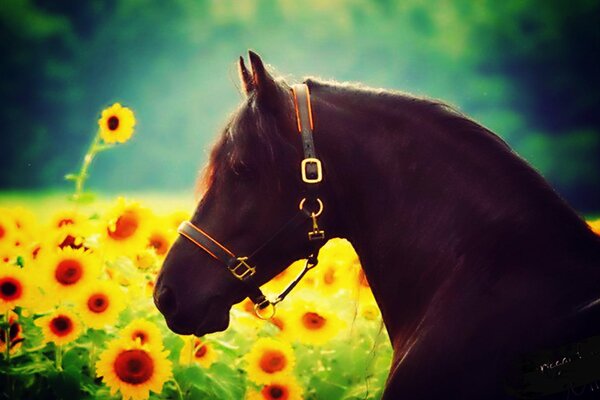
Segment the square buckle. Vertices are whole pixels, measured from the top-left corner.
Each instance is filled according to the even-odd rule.
[[[234,266],[228,268],[233,275],[238,279],[243,280],[254,275],[256,270],[245,261],[249,258],[247,257],[237,257],[238,264]],[[238,270],[243,269],[241,272]]]
[[[318,183],[322,181],[322,168],[321,161],[316,158],[304,158],[301,163],[301,168],[302,180],[306,183],[312,184],[314,183]],[[308,166],[315,166],[316,170],[316,177],[313,178],[309,177],[309,173],[307,172]]]

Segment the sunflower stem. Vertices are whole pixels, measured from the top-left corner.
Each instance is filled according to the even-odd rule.
[[[73,197],[76,201],[80,199],[83,193],[84,184],[88,177],[88,170],[97,152],[101,150],[99,144],[101,139],[100,136],[100,131],[98,131],[94,137],[85,155],[79,172],[75,177],[75,192]]]
[[[182,390],[180,386],[175,378],[173,378],[173,382],[175,387],[178,394],[178,398],[181,400],[183,400],[183,394]]]
[[[4,330],[5,355],[5,361],[6,359],[8,365],[10,366],[10,324],[9,317],[10,309],[5,312],[4,320],[6,325],[6,327]]]
[[[62,346],[58,345],[55,345],[55,364],[56,368],[58,371],[62,371],[63,370],[62,365]]]
[[[89,353],[89,367],[91,376],[95,376],[95,371],[94,367],[95,365],[96,351],[96,347],[94,343],[92,341],[91,349]]]

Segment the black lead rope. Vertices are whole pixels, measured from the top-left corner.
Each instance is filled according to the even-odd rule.
[[[317,158],[313,138],[313,123],[309,89],[305,83],[292,86],[292,93],[295,107],[298,130],[301,135],[304,157],[301,163],[301,177],[306,186],[306,196],[300,202],[298,212],[284,224],[267,240],[248,256],[244,257],[237,256],[223,245],[200,228],[187,221],[180,225],[178,232],[214,258],[222,262],[233,275],[244,284],[248,291],[248,296],[253,302],[255,311],[258,317],[265,319],[271,318],[275,313],[275,306],[285,298],[297,285],[307,272],[318,264],[317,252],[321,244],[325,239],[325,232],[318,227],[318,218],[323,210],[323,204],[318,195],[319,184],[322,180],[323,176],[321,161]],[[288,232],[298,228],[310,219],[313,225],[308,233],[310,249],[304,268],[294,280],[272,301],[266,298],[253,278],[256,272],[256,268],[251,265],[250,260],[274,243],[276,239]],[[270,306],[271,311],[268,315],[263,312]]]

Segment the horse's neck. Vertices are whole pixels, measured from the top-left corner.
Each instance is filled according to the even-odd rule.
[[[502,156],[516,157],[499,148],[486,162],[486,155],[451,154],[461,146],[455,143],[443,148],[433,140],[411,140],[407,135],[427,135],[421,126],[405,127],[405,131],[383,132],[377,130],[377,124],[363,126],[349,114],[320,122],[324,137],[316,139],[329,174],[327,184],[339,229],[336,234],[349,238],[357,250],[392,339],[402,337],[404,349],[410,346],[410,337],[417,331],[435,298],[442,296],[445,288],[454,285],[456,279],[492,279],[511,269],[526,268],[529,263],[539,264],[557,257],[563,244],[562,229],[573,237],[580,234],[582,223],[543,182],[542,178],[518,160],[509,160],[502,166]],[[516,165],[528,177],[514,177]],[[564,224],[577,224],[573,230]],[[535,229],[541,230],[542,234],[535,236]],[[574,249],[566,246],[563,253]],[[329,112],[344,112],[329,108]],[[532,185],[542,185],[533,191]]]

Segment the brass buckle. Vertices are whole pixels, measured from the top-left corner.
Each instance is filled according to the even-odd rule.
[[[249,257],[238,257],[236,260],[240,262],[233,267],[228,268],[233,275],[238,279],[243,280],[247,277],[252,277],[255,273],[255,268],[249,265],[246,261]],[[243,267],[245,269],[241,272],[238,272],[238,270]]]
[[[311,184],[318,183],[322,181],[322,168],[321,161],[316,158],[304,158],[301,163],[301,168],[302,180],[306,183]],[[310,164],[315,164],[317,171],[317,176],[314,178],[308,178],[307,167]]]

